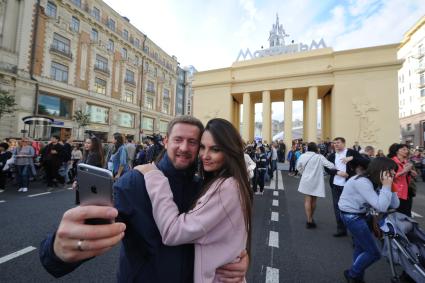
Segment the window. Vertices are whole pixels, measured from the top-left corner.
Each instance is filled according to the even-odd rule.
[[[421,89],[420,90],[421,97],[425,97],[425,88],[423,88]]]
[[[133,103],[134,97],[134,92],[131,90],[125,90],[124,94],[123,95],[123,101],[131,103]]]
[[[134,125],[135,115],[130,113],[123,112],[119,112],[120,115],[119,116],[118,125],[123,127],[134,128]]]
[[[140,47],[140,40],[136,38],[134,44],[136,47]]]
[[[54,80],[62,82],[68,82],[68,67],[66,66],[53,61],[52,60],[51,67],[51,78]]]
[[[111,19],[108,19],[107,25],[109,29],[110,29],[114,31],[115,31],[115,21]]]
[[[421,73],[420,76],[420,85],[424,85],[425,83],[425,78],[424,73]]]
[[[129,34],[127,30],[125,29],[124,29],[122,34],[124,39],[128,40]]]
[[[129,70],[126,70],[125,78],[125,82],[127,83],[134,84],[135,86],[134,72]]]
[[[72,100],[67,99],[43,93],[40,93],[38,100],[38,107],[37,107],[39,115],[46,115],[64,118],[69,120],[71,117],[72,109],[71,111]]]
[[[47,16],[51,17],[52,18],[56,18],[57,12],[57,6],[53,3],[49,1],[48,0],[45,11]]]
[[[90,122],[95,123],[105,124],[109,124],[109,110],[108,108],[89,104],[88,106],[87,104],[87,113],[91,114],[90,115]]]
[[[145,91],[149,92],[154,93],[155,91],[154,83],[152,81],[148,80],[147,83],[147,90]]]
[[[96,57],[95,65],[95,69],[109,74],[108,65],[108,59],[104,57],[97,54]]]
[[[170,99],[169,92],[169,90],[168,89],[164,89],[163,92],[163,98],[166,99]]]
[[[142,128],[148,130],[153,131],[154,129],[154,119],[152,118],[147,117],[143,117]]]
[[[79,32],[80,23],[79,19],[73,16],[71,19],[71,23],[70,27],[72,31],[77,32]]]
[[[168,100],[164,100],[163,103],[162,108],[162,112],[166,114],[169,114],[169,106],[170,104]]]
[[[412,123],[408,123],[406,127],[407,131],[411,131],[411,127],[412,129],[411,124]]]
[[[107,50],[111,52],[115,51],[114,50],[114,41],[110,39],[108,41]]]
[[[95,89],[94,89],[96,93],[97,93],[101,94],[106,95],[106,81],[99,78],[95,78],[95,82],[94,85]]]
[[[96,29],[92,29],[91,34],[91,39],[93,42],[97,42],[98,40],[98,31]]]
[[[150,95],[146,95],[145,97],[145,101],[144,106],[149,109],[153,109],[154,107],[154,97]]]
[[[121,54],[123,58],[123,59],[127,59],[127,49],[126,48],[122,48],[121,53]]]
[[[168,122],[160,120],[160,123],[159,128],[161,129],[159,129],[161,133],[165,133],[167,132]]]
[[[72,0],[73,3],[79,7],[81,7],[81,0]]]
[[[70,40],[56,33],[54,33],[53,42],[51,48],[55,51],[57,51],[68,56],[71,54],[70,51]]]
[[[100,10],[98,8],[94,7],[93,6],[92,12],[92,16],[98,21],[100,21]]]

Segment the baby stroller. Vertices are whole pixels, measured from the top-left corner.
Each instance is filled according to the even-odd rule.
[[[406,274],[410,276],[416,282],[425,282],[425,232],[420,229],[418,223],[411,218],[401,213],[395,212],[391,212],[386,215],[381,226],[380,227],[384,235],[384,243],[382,251],[382,255],[388,259],[390,265],[392,276],[392,283],[401,282],[400,278],[397,274],[395,266],[398,265],[402,267]]]

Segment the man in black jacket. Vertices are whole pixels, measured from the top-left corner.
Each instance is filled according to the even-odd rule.
[[[8,143],[2,142],[4,143],[0,143],[0,193],[4,191],[7,177],[7,174],[3,170],[7,162],[11,157],[12,159],[12,154],[9,150],[8,152],[7,150],[9,147]]]
[[[193,244],[188,244],[177,246],[165,246],[162,242],[162,238],[155,223],[152,213],[152,205],[145,186],[144,177],[136,170],[132,170],[121,177],[114,187],[114,196],[115,208],[94,206],[76,207],[65,212],[57,231],[42,242],[40,249],[40,260],[47,271],[57,278],[71,272],[88,259],[106,252],[122,240],[117,282],[169,283],[167,282],[188,283],[193,282],[194,254]],[[194,175],[200,138],[203,130],[202,123],[195,118],[188,116],[179,116],[170,122],[165,141],[166,153],[157,166],[169,180],[174,200],[182,214],[191,208],[193,202],[200,190],[200,180]],[[225,269],[234,274],[222,278],[235,277],[241,281],[247,269],[247,258],[243,257],[239,263],[227,265]],[[114,218],[118,215],[119,222],[107,225],[84,225],[84,218]],[[224,271],[221,267],[219,273]]]
[[[362,164],[366,162],[358,152],[352,149],[346,148],[345,143],[345,139],[342,137],[336,137],[333,141],[335,152],[328,156],[328,160],[335,164],[336,168],[335,170],[330,170],[326,168],[325,169],[330,175],[329,183],[330,183],[333,201],[334,211],[336,219],[337,225],[337,232],[332,236],[337,237],[342,237],[347,235],[346,227],[342,221],[340,215],[340,211],[338,207],[338,203],[344,187],[345,183],[348,179],[356,174],[356,165]]]

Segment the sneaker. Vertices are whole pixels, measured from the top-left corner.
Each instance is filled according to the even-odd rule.
[[[359,278],[354,278],[349,275],[349,270],[345,270],[343,274],[344,274],[345,280],[346,278],[347,283],[365,283],[363,279]]]
[[[344,237],[347,236],[347,232],[345,231],[338,231],[337,233],[333,234],[333,237],[338,237],[336,238],[340,237]]]
[[[306,229],[315,229],[317,226],[315,222],[313,221],[311,222],[306,222]]]
[[[20,188],[19,187],[18,192],[22,192],[24,188]]]
[[[49,192],[53,191],[54,188],[52,186],[48,186],[50,187],[47,187],[46,191]]]
[[[22,192],[27,192],[28,190],[28,188],[22,188]]]
[[[3,193],[5,190],[4,189],[0,189],[0,193]]]

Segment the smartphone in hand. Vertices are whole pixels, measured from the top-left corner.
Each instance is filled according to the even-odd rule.
[[[77,179],[80,203],[81,206],[93,205],[104,206],[113,206],[113,177],[112,172],[106,169],[93,166],[82,163],[77,165]],[[94,225],[99,224],[107,224],[111,223],[111,219],[87,219],[85,224],[90,224]]]

